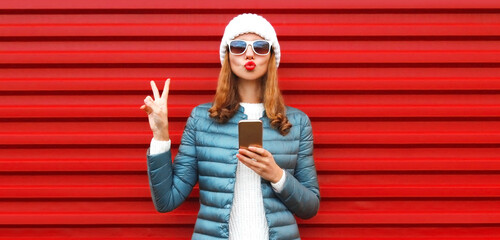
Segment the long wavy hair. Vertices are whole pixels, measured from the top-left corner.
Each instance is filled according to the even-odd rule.
[[[272,50],[266,74],[265,73],[261,80],[261,97],[260,101],[264,103],[266,114],[270,121],[271,126],[280,132],[280,134],[284,136],[288,134],[292,125],[286,116],[286,110],[284,101],[278,85],[278,78],[276,62],[274,53]],[[208,110],[211,118],[215,119],[218,123],[225,123],[235,115],[239,108],[240,98],[238,91],[237,77],[231,70],[229,59],[229,52],[227,50],[218,79],[218,84],[214,100],[212,107]]]

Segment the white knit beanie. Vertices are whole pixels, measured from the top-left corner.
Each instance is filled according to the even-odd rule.
[[[220,56],[221,64],[223,64],[224,58],[226,54],[226,50],[228,45],[228,41],[232,40],[238,36],[245,33],[254,33],[271,42],[272,48],[275,54],[276,62],[276,66],[279,67],[280,57],[280,48],[277,37],[276,33],[273,27],[266,19],[259,15],[255,14],[246,13],[237,16],[230,21],[226,27],[224,33],[220,46]]]

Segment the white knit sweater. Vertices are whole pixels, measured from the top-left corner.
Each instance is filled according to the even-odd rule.
[[[229,239],[269,239],[268,233],[269,231],[263,204],[263,200],[260,182],[261,182],[261,177],[245,165],[238,161],[233,201],[229,223]],[[249,120],[255,120],[260,119],[264,110],[263,103],[240,103],[244,108],[244,112],[248,117]],[[150,154],[157,154],[170,150],[171,141],[159,141],[152,139],[150,149]],[[282,178],[276,183],[271,183],[274,191],[279,192],[282,190],[286,175],[284,172]]]

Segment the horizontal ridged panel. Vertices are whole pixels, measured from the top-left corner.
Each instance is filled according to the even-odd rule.
[[[389,14],[385,13],[375,14],[319,14],[303,14],[297,15],[291,20],[288,15],[278,14],[269,14],[265,17],[273,22],[278,34],[285,39],[293,36],[312,37],[336,37],[355,36],[359,37],[394,36],[498,36],[500,20],[497,14],[450,14],[444,15],[420,13],[416,14]],[[40,17],[36,15],[19,16],[15,15],[7,15],[3,17],[1,36],[32,37],[95,37],[118,36],[137,37],[141,36],[170,37],[178,37],[201,36],[219,39],[228,20],[232,18],[234,14],[219,14],[215,15],[199,14],[171,14],[167,16],[155,14],[138,14],[116,15],[75,14],[69,15],[54,14],[46,16],[40,22]]]
[[[391,94],[365,94],[361,95],[345,94],[317,94],[313,96],[286,94],[285,99],[290,106],[298,107],[312,117],[377,117],[381,116],[388,117],[498,117],[500,113],[500,99],[498,94],[448,94],[444,95],[432,94],[401,94],[397,95]],[[76,117],[80,118],[113,117],[145,117],[139,108],[145,95],[152,94],[148,92],[143,95],[105,95],[86,94],[82,95],[19,95],[14,98],[10,95],[0,96],[0,119],[5,118],[59,118]],[[190,95],[173,95],[169,97],[169,117],[184,117],[188,116],[192,108],[200,103],[212,101],[213,96],[201,94],[194,97]]]
[[[402,147],[385,149],[360,147],[354,148],[347,148],[340,146],[332,148],[317,147],[314,152],[317,167],[319,171],[434,171],[438,170],[461,171],[491,171],[500,170],[500,160],[495,147],[487,148],[472,145],[465,148],[455,148],[451,146],[436,148],[425,147],[415,148]],[[30,172],[34,173],[41,172],[97,172],[113,170],[117,172],[134,171],[132,172],[143,171],[147,168],[143,160],[143,152],[140,148],[135,149],[119,148],[115,145],[104,149],[86,148],[62,148],[55,151],[49,148],[24,149],[20,151],[16,149],[0,149],[0,172]],[[175,155],[177,150],[174,146],[172,151]]]
[[[199,204],[199,190],[196,186],[187,201],[172,213],[157,214],[151,201],[146,172],[145,152],[152,137],[145,114],[139,108],[144,98],[152,93],[148,81],[155,80],[162,88],[164,79],[172,78],[169,102],[170,129],[175,155],[186,119],[193,106],[213,100],[220,63],[218,54],[219,40],[228,21],[242,11],[260,12],[274,25],[279,36],[283,54],[279,71],[280,83],[287,104],[302,110],[312,118],[315,148],[314,153],[322,197],[320,212],[310,220],[298,220],[302,239],[497,239],[500,234],[500,96],[500,44],[500,4],[496,1],[324,1],[293,1],[286,4],[276,1],[240,3],[228,1],[209,2],[205,1],[32,1],[0,1],[0,217],[0,239],[32,238],[71,239],[185,239],[191,236]]]
[[[386,41],[382,43],[369,43],[358,41],[332,41],[310,42],[310,46],[305,45],[301,42],[285,42],[281,43],[283,57],[281,61],[285,63],[357,63],[361,62],[366,63],[461,63],[466,62],[470,63],[481,62],[496,63],[500,62],[500,41],[480,41],[458,42],[437,41],[432,43],[407,41],[403,42]],[[139,42],[101,42],[90,44],[83,42],[75,42],[63,45],[59,42],[41,43],[34,45],[30,43],[23,44],[13,43],[4,43],[0,48],[0,64],[15,64],[19,63],[32,64],[46,64],[63,63],[67,64],[86,63],[162,63],[166,64],[171,63],[219,64],[219,50],[220,41],[206,42],[191,41],[187,44],[181,41],[157,42]]]
[[[500,89],[500,72],[495,68],[420,68],[416,71],[409,68],[358,68],[354,69],[338,68],[315,68],[312,72],[305,68],[289,68],[285,70],[279,70],[280,80],[280,87],[284,92],[300,90],[315,90],[319,89],[338,92],[345,91],[385,91],[402,90],[406,91],[419,90],[423,91],[442,90],[479,90],[488,91]],[[192,90],[192,86],[196,86],[201,90],[214,92],[216,85],[214,78],[218,73],[216,69],[203,68],[187,69],[176,68],[164,69],[54,69],[25,69],[21,72],[17,69],[0,69],[0,91],[7,93],[13,91],[31,92],[35,91],[41,93],[57,91],[68,94],[74,91],[140,91],[144,94],[150,94],[149,85],[143,83],[152,79],[163,83],[164,77],[168,76],[176,80],[171,83],[172,87],[171,94],[175,94],[180,91]]]
[[[74,0],[70,2],[62,0],[53,0],[45,2],[41,2],[34,0],[21,0],[13,2],[3,2],[0,6],[5,9],[164,9],[205,9],[209,10],[216,9],[255,9],[259,10],[274,9],[333,9],[337,8],[358,9],[368,9],[372,8],[379,9],[403,9],[408,8],[412,9],[419,8],[430,9],[434,8],[443,9],[458,9],[462,8],[471,9],[491,8],[495,9],[500,7],[499,3],[493,0],[471,1],[455,1],[451,0],[435,1],[430,0],[410,1],[401,2],[390,0],[383,0],[374,2],[367,0],[360,0],[348,2],[327,2],[320,0],[312,0],[305,2],[298,1],[287,4],[275,0],[266,2],[266,4],[256,1],[243,6],[237,2],[225,0],[216,2],[215,3],[198,0],[187,2],[181,2],[154,0],[145,2],[141,1],[130,1],[110,0],[105,2],[97,1]]]
[[[118,224],[123,225],[146,224],[189,224],[197,219],[194,211],[189,213],[171,213],[166,217],[153,213],[93,213],[88,215],[79,213],[67,214],[6,214],[0,215],[0,224],[10,223],[9,224],[27,225],[40,224],[44,219],[58,225],[87,225],[94,224],[101,225]],[[425,223],[430,224],[434,223],[449,224],[459,224],[468,223],[472,221],[485,224],[494,223],[500,220],[500,213],[491,213],[487,216],[483,213],[476,213],[466,214],[462,213],[436,214],[431,217],[429,213],[411,214],[411,213],[403,215],[398,213],[392,214],[375,213],[371,214],[365,213],[361,215],[345,214],[333,212],[328,212],[320,215],[309,221],[300,220],[299,223],[316,224],[335,223],[333,224],[344,223],[379,224],[420,224]]]

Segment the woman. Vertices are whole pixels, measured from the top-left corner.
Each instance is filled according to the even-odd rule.
[[[300,239],[298,227],[293,215],[306,219],[314,216],[318,213],[320,197],[316,171],[312,155],[313,146],[312,131],[309,117],[299,110],[285,105],[278,87],[277,70],[280,58],[280,50],[275,31],[269,22],[259,15],[251,14],[242,14],[230,21],[226,28],[221,42],[220,53],[222,67],[220,73],[214,102],[200,105],[194,108],[186,124],[177,155],[172,165],[171,156],[167,112],[167,98],[170,79],[166,81],[161,97],[154,82],[150,81],[155,99],[147,96],[141,109],[147,112],[150,126],[154,136],[147,154],[148,172],[153,201],[158,212],[170,212],[177,207],[187,198],[196,182],[199,181],[200,195],[200,207],[192,239]],[[253,147],[239,150],[238,141],[238,121],[244,119],[260,119],[263,123],[263,148]]]

